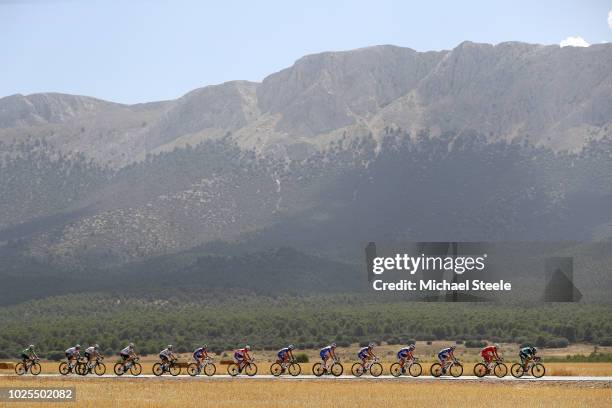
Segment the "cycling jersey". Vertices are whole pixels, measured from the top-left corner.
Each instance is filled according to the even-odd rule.
[[[520,350],[519,355],[524,356],[524,357],[531,356],[534,354],[532,351],[530,347],[525,347]]]
[[[289,354],[290,350],[288,347],[287,347],[280,349],[277,354],[277,355],[280,359],[284,359],[285,356]]]
[[[92,355],[95,353],[95,349],[92,345],[91,347],[89,347],[85,350],[85,354]]]
[[[128,346],[126,347],[120,351],[120,354],[123,355],[130,355],[132,351],[132,349]]]
[[[35,355],[34,351],[27,348],[22,351],[22,356],[26,356],[26,357],[30,358],[34,356],[36,356]]]
[[[403,358],[408,357],[410,353],[414,350],[414,347],[407,347],[400,349],[397,353],[397,357],[399,358]]]
[[[330,354],[331,354],[332,348],[331,346],[329,346],[322,348],[320,351],[320,357],[323,358],[327,355]]]
[[[438,353],[438,358],[441,360],[445,359],[447,357],[452,353],[452,349],[451,348],[447,348],[442,350]]]
[[[483,348],[481,351],[481,355],[490,354],[494,354],[498,351],[497,350],[495,346],[490,346]]]
[[[78,349],[77,351],[76,347],[72,347],[66,350],[65,351],[66,355],[71,356],[78,353]]]
[[[193,355],[194,357],[199,358],[205,353],[205,349],[201,347],[194,350]]]
[[[364,347],[360,349],[358,353],[358,358],[363,359],[367,358],[369,355],[369,347]]]
[[[167,348],[163,350],[159,353],[160,358],[162,356],[168,358],[172,355],[172,351],[171,351]]]

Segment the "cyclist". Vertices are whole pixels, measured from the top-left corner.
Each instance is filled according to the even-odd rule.
[[[99,352],[99,346],[98,344],[94,344],[94,345],[89,347],[85,350],[84,355],[86,357],[87,361],[88,367],[91,367],[90,363],[95,359],[102,358],[101,354]]]
[[[119,354],[122,359],[122,363],[125,365],[128,362],[137,357],[134,350],[134,344],[130,342],[129,345],[122,349]]]
[[[38,357],[36,353],[35,352],[35,346],[31,344],[28,347],[22,351],[21,356],[22,360],[25,366],[29,361],[32,361],[38,359]]]
[[[280,349],[277,354],[278,360],[277,360],[282,366],[284,370],[286,364],[291,360],[294,360],[293,351],[295,346],[291,344],[287,347]]]
[[[238,366],[239,371],[240,373],[247,361],[251,360],[251,358],[249,354],[250,348],[249,344],[244,346],[246,347],[243,348],[234,350],[234,359]]]
[[[526,368],[530,361],[536,356],[537,351],[536,347],[528,346],[521,349],[520,348],[519,355],[523,368]]]
[[[203,360],[208,357],[208,352],[207,354],[208,347],[205,343],[204,345],[194,350],[193,355],[194,360],[199,364],[197,365],[201,365]]]
[[[69,369],[70,369],[74,368],[74,364],[76,360],[80,357],[80,346],[81,345],[77,344],[76,345],[65,350],[65,354],[69,364]]]
[[[361,348],[357,354],[359,359],[361,359],[362,366],[366,366],[368,360],[373,359],[376,357],[373,352],[373,349],[375,345],[374,343],[369,343],[369,345]]]
[[[454,351],[456,347],[457,346],[451,346],[449,347],[441,350],[438,354],[438,358],[442,367],[444,373],[446,371],[447,365],[450,361],[455,359],[454,355]]]
[[[338,359],[337,358],[335,352],[336,347],[337,347],[336,343],[332,343],[331,345],[325,347],[320,350],[320,356],[322,360],[322,364],[321,366],[324,372],[328,371],[327,370],[327,361],[331,358],[334,360]]]
[[[493,345],[490,345],[483,348],[480,353],[481,356],[485,362],[487,366],[487,369],[490,370],[491,368],[491,363],[494,359],[496,360],[500,360],[501,358],[498,353],[499,347],[498,343]]]
[[[167,368],[167,364],[172,360],[175,360],[176,358],[173,352],[173,345],[169,345],[159,353],[159,357],[163,366]]]
[[[405,373],[405,369],[404,366],[407,360],[412,360],[414,359],[413,352],[416,348],[415,344],[411,344],[406,347],[400,349],[397,353],[397,358],[398,358],[402,373]]]

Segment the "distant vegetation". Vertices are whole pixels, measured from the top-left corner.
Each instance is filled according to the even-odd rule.
[[[35,343],[44,354],[56,353],[77,342],[81,344],[99,343],[108,355],[129,341],[135,342],[140,353],[155,353],[168,343],[175,344],[180,352],[188,351],[205,341],[217,353],[249,342],[257,349],[275,349],[290,343],[302,348],[320,347],[334,340],[341,346],[369,341],[386,341],[393,344],[402,344],[415,340],[462,340],[466,342],[491,341],[541,344],[546,348],[548,340],[563,337],[570,343],[579,342],[595,343],[612,335],[611,305],[553,304],[522,305],[418,303],[383,300],[366,296],[344,295],[313,297],[258,297],[241,290],[214,291],[208,292],[171,290],[132,297],[101,294],[63,296],[35,301],[0,309],[0,349],[5,356],[17,353],[23,345]]]

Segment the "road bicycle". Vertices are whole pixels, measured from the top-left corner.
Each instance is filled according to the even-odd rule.
[[[293,360],[289,360],[291,361],[285,362],[277,361],[270,366],[270,370],[271,374],[277,377],[285,373],[288,373],[293,376],[298,376],[301,372],[301,366]]]
[[[139,362],[139,357],[134,358],[126,361],[118,361],[114,366],[113,370],[116,375],[120,376],[128,372],[130,372],[133,376],[137,376],[141,374],[142,370],[142,366]]]
[[[93,372],[94,373],[99,376],[104,375],[106,371],[106,367],[104,363],[102,363],[103,357],[97,357],[93,363],[88,362],[84,359],[75,366],[75,372],[80,375],[85,376]]]
[[[422,367],[417,358],[405,361],[402,371],[401,363],[397,362],[391,365],[390,370],[391,374],[396,377],[400,376],[407,373],[414,377],[419,377],[422,373]]]
[[[359,377],[368,371],[373,377],[377,377],[382,374],[383,368],[379,361],[378,357],[373,358],[368,360],[364,364],[360,362],[354,363],[351,368],[351,371],[354,376]]]
[[[227,367],[227,371],[230,376],[236,376],[243,372],[249,376],[253,376],[256,375],[258,369],[255,363],[253,358],[249,360],[246,360],[245,359],[241,369],[238,363],[232,363]]]
[[[216,367],[211,357],[205,357],[202,361],[198,361],[190,363],[187,368],[187,373],[191,376],[197,376],[203,372],[208,376],[213,376],[216,371]]]
[[[79,356],[73,362],[69,360],[70,361],[64,361],[60,363],[58,369],[59,369],[59,373],[64,376],[69,374],[72,373],[78,374],[80,369],[81,369],[81,366],[85,364],[82,360],[84,358]]]
[[[512,365],[511,369],[511,373],[515,378],[519,378],[526,374],[532,373],[530,374],[536,378],[541,378],[545,373],[545,368],[541,361],[541,357],[535,357],[525,366],[521,363],[516,363]]]
[[[17,363],[14,368],[16,375],[24,375],[29,371],[32,375],[36,375],[40,374],[41,370],[41,366],[38,358],[34,359],[28,359],[24,362]]]
[[[498,378],[502,378],[507,375],[508,371],[507,366],[503,362],[501,358],[489,363],[485,362],[480,362],[474,366],[474,375],[481,378],[493,372]]]
[[[152,371],[155,376],[160,376],[168,372],[173,376],[177,376],[181,373],[181,369],[178,363],[177,359],[173,359],[165,363],[159,362],[155,363],[152,367]]]
[[[339,361],[339,359],[333,359],[332,364],[325,369],[323,368],[322,363],[318,362],[313,365],[312,371],[315,376],[319,377],[325,374],[331,374],[337,377],[338,376],[342,375],[344,369],[342,365]]]
[[[431,375],[435,377],[439,377],[444,374],[449,373],[454,377],[460,377],[463,372],[463,366],[459,361],[455,359],[449,363],[445,363],[444,367],[439,363],[433,363],[430,369]]]

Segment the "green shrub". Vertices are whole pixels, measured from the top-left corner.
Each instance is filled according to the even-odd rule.
[[[46,356],[47,359],[53,361],[58,361],[62,360],[65,356],[65,352],[61,351],[54,351],[47,353]]]
[[[295,361],[298,363],[308,363],[309,361],[307,354],[303,353],[299,353],[295,355]]]
[[[553,338],[555,339],[548,340],[545,345],[546,348],[564,348],[568,347],[569,343],[569,341],[565,338]]]
[[[469,340],[465,342],[465,347],[468,348],[481,348],[486,346],[488,344],[484,341],[478,340]]]

